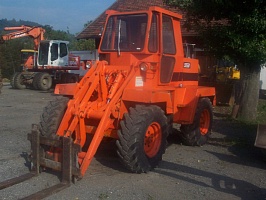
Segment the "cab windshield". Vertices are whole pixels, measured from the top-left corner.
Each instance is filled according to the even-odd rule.
[[[146,14],[135,14],[133,15],[119,15],[110,17],[107,24],[103,38],[102,44],[100,48],[103,51],[118,51],[118,53],[128,51],[137,52],[142,51],[145,42],[145,38],[147,26],[147,20],[148,18]]]

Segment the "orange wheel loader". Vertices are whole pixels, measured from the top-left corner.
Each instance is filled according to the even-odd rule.
[[[192,145],[203,145],[209,136],[213,118],[212,107],[215,97],[215,88],[198,86],[198,60],[184,57],[183,46],[180,25],[181,15],[156,7],[151,7],[148,11],[126,12],[107,11],[108,16],[99,49],[100,61],[96,63],[79,83],[71,84],[61,84],[56,86],[55,93],[65,96],[48,104],[41,117],[40,130],[41,135],[50,138],[56,138],[65,137],[72,138],[74,144],[78,145],[82,151],[77,154],[78,166],[81,178],[85,173],[96,152],[99,145],[104,137],[110,137],[117,140],[118,154],[122,161],[129,170],[137,173],[146,172],[158,165],[166,148],[166,139],[171,129],[173,122],[181,124],[182,137],[185,144]],[[61,157],[59,149],[49,149],[45,153],[50,156],[57,154]],[[93,134],[92,140],[88,148],[84,149],[88,134]]]
[[[82,178],[89,166],[103,138],[108,137],[116,140],[118,154],[126,168],[135,173],[147,172],[157,166],[161,160],[166,148],[168,134],[171,133],[173,123],[181,124],[182,139],[185,144],[193,146],[205,144],[211,132],[213,117],[212,107],[215,103],[215,88],[198,86],[198,60],[184,57],[180,23],[181,15],[158,7],[151,7],[147,10],[128,12],[107,11],[107,19],[99,48],[100,58],[90,69],[79,83],[57,84],[54,93],[60,96],[55,101],[51,101],[44,109],[39,126],[34,128],[28,136],[32,146],[32,156],[33,170],[37,171],[41,168],[50,168],[62,171],[62,181],[70,181],[73,177]]]

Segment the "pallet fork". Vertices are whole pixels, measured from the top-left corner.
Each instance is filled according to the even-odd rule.
[[[44,165],[45,166],[52,169],[57,171],[61,171],[61,182],[55,185],[33,194],[22,199],[41,199],[58,192],[70,186],[71,185],[71,181],[75,181],[74,177],[78,177],[80,173],[79,168],[76,167],[76,160],[78,152],[80,152],[80,146],[73,143],[72,139],[67,137],[61,137],[58,139],[50,139],[40,136],[40,132],[37,125],[32,125],[32,131],[28,135],[28,139],[31,143],[31,153],[30,157],[32,165],[30,172],[21,176],[17,177],[4,181],[0,183],[0,190],[4,189],[11,186],[22,182],[32,178],[39,175]],[[62,162],[58,162],[50,160],[45,158],[44,152],[40,146],[47,145],[54,148],[58,148],[62,149]]]

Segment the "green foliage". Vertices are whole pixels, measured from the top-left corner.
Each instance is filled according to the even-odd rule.
[[[231,58],[236,63],[247,66],[255,66],[259,67],[266,62],[266,4],[263,0],[248,0],[250,1],[232,0],[228,1],[222,0],[210,0],[207,2],[200,0],[168,0],[164,1],[170,5],[178,7],[186,12],[186,27],[192,27],[200,33],[202,40],[204,40],[205,48],[209,49],[212,53],[218,57],[222,57],[226,56]]]
[[[20,67],[21,63],[20,53],[21,49],[33,49],[34,44],[32,38],[23,37],[25,38],[19,38],[14,40],[6,41],[4,44],[0,44],[0,67],[2,70],[2,74],[4,78],[10,78],[15,71],[18,71],[22,68]],[[94,40],[76,40],[75,35],[71,34],[67,31],[67,32],[59,30],[54,30],[52,26],[48,25],[43,26],[46,31],[44,37],[48,40],[62,40],[69,41],[69,50],[91,50],[95,48]],[[41,26],[41,25],[34,22],[25,21],[21,20],[17,21],[13,19],[14,20],[0,19],[0,35],[6,33],[3,31],[4,27],[8,27],[25,25],[32,26]]]
[[[257,124],[266,124],[266,99],[261,98],[259,101],[257,112],[258,112],[257,119]],[[263,96],[265,96],[264,94]]]
[[[53,27],[49,25],[46,25],[42,27],[45,29],[45,33],[44,36],[46,40],[64,40],[69,41],[74,39],[74,35],[72,35],[64,31],[58,30],[53,30]]]
[[[91,50],[95,49],[95,41],[92,39],[87,40],[83,39],[79,40],[72,41],[72,44],[69,46],[70,50],[75,50],[79,51],[86,50]]]
[[[32,26],[42,26],[39,24],[34,22],[22,20],[17,21],[14,19],[10,20],[4,19],[0,19],[0,31],[4,29],[4,27],[8,27],[19,26],[23,25]]]
[[[256,109],[258,104],[259,82],[259,71],[262,65],[266,63],[266,5],[265,0],[210,0],[206,1],[200,0],[164,0],[168,4],[180,8],[185,14],[185,27],[193,29],[199,33],[200,40],[204,45],[205,50],[218,58],[226,57],[240,67],[241,75],[238,99],[240,103],[237,118],[249,121],[251,120],[255,120],[257,114]]]
[[[18,39],[20,40],[16,42],[14,41],[10,41],[7,43],[0,45],[0,67],[2,70],[3,79],[4,78],[10,78],[10,76],[15,72],[13,71],[18,71],[20,68],[20,50],[24,48],[24,45],[27,46],[27,43],[24,43],[25,40]]]

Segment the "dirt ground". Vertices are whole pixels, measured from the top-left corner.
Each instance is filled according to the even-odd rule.
[[[48,200],[67,199],[73,200],[104,199],[161,200],[184,199],[188,200],[203,199],[228,199],[232,200],[237,199],[249,200],[254,199],[258,200],[266,198],[266,163],[260,150],[253,146],[256,130],[255,126],[244,126],[237,122],[228,120],[225,113],[226,107],[215,107],[213,132],[208,144],[202,147],[190,147],[182,145],[179,141],[177,135],[173,135],[168,138],[169,145],[162,161],[157,168],[147,174],[134,174],[127,172],[120,163],[116,154],[114,142],[103,142],[84,178],[66,189],[47,198]],[[5,83],[0,96],[0,136],[1,140],[0,151],[0,182],[7,179],[29,172],[28,165],[25,158],[30,149],[30,144],[27,137],[33,123],[37,124],[43,108],[49,100],[55,98],[51,91],[45,92],[30,90],[11,90],[9,85]],[[59,178],[55,174],[43,173],[41,175],[25,182],[0,191],[0,199],[18,199],[55,184],[59,182]]]

